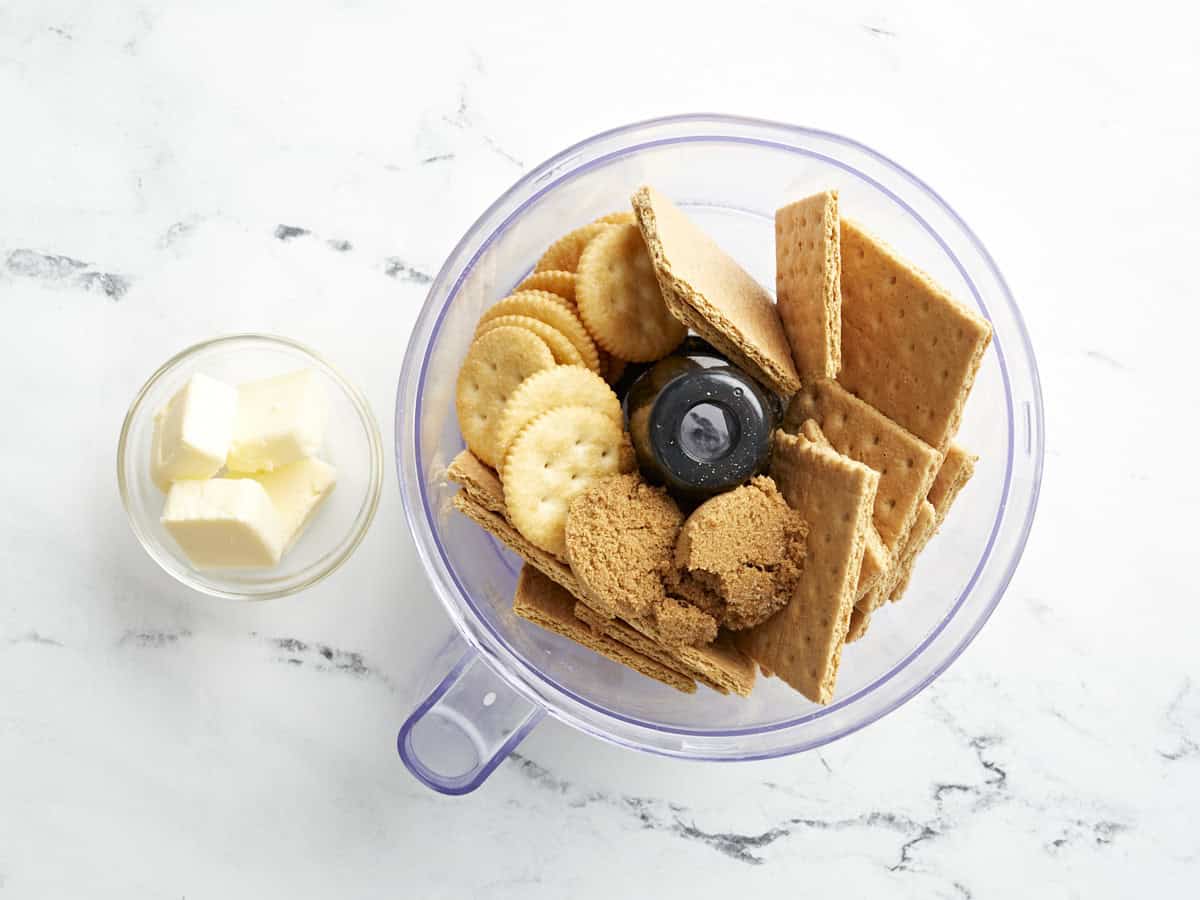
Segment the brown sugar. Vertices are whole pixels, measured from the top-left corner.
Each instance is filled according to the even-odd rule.
[[[766,620],[788,603],[803,567],[808,527],[800,515],[788,506],[770,478],[761,475],[742,487],[710,499],[696,509],[681,528],[675,547],[676,574],[670,590],[711,613],[723,626],[735,631],[749,628]]]
[[[694,644],[711,642],[716,636],[717,622],[703,610],[667,596],[663,578],[670,570],[676,541],[684,516],[665,490],[647,485],[636,473],[605,478],[576,497],[570,507],[565,528],[568,559],[588,605],[610,617],[651,620],[666,644]]]

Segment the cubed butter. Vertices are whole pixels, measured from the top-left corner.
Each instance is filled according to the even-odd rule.
[[[315,457],[309,457],[267,473],[258,473],[249,477],[261,484],[272,501],[280,520],[282,543],[285,552],[299,539],[319,507],[334,488],[336,481],[336,469],[331,465]]]
[[[270,567],[279,563],[283,549],[283,531],[279,514],[262,484],[251,478],[219,478],[215,479],[174,482],[168,492],[161,522],[197,569]]]
[[[236,388],[197,372],[155,416],[151,453],[151,476],[161,490],[167,491],[172,482],[183,479],[204,479],[216,474],[225,463],[232,439],[238,396]]]
[[[316,370],[301,370],[295,372],[242,384],[237,390],[237,404],[232,440],[225,463],[229,471],[242,473],[269,472],[319,453],[323,440],[327,414],[326,395]]]

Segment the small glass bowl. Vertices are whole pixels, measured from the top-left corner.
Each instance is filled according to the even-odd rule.
[[[117,470],[120,493],[133,531],[146,551],[172,578],[202,593],[235,599],[269,599],[296,593],[326,578],[348,559],[366,534],[377,508],[382,485],[383,453],[378,426],[365,397],[326,361],[311,349],[284,337],[259,334],[237,334],[209,340],[182,351],[158,369],[136,395],[124,421],[118,445]],[[327,388],[329,418],[322,458],[337,468],[337,485],[298,542],[286,553],[278,566],[268,569],[199,571],[194,568],[160,522],[165,497],[150,477],[150,457],[155,415],[196,371],[234,384],[305,368],[319,372]]]

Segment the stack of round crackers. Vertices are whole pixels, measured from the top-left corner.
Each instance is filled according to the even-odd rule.
[[[529,542],[565,560],[565,522],[570,501],[602,477],[633,471],[637,464],[625,429],[620,400],[611,388],[629,362],[651,362],[670,354],[686,337],[686,328],[667,311],[645,242],[631,211],[606,215],[563,236],[546,250],[529,276],[482,315],[458,377],[455,403],[466,447],[500,474],[509,520]]]

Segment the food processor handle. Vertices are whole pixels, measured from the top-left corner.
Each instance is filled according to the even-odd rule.
[[[413,775],[428,787],[445,794],[460,795],[475,790],[538,723],[545,714],[544,708],[525,699],[492,670],[476,652],[456,637],[463,652],[458,662],[440,683],[406,720],[400,730],[397,743],[400,757]]]

